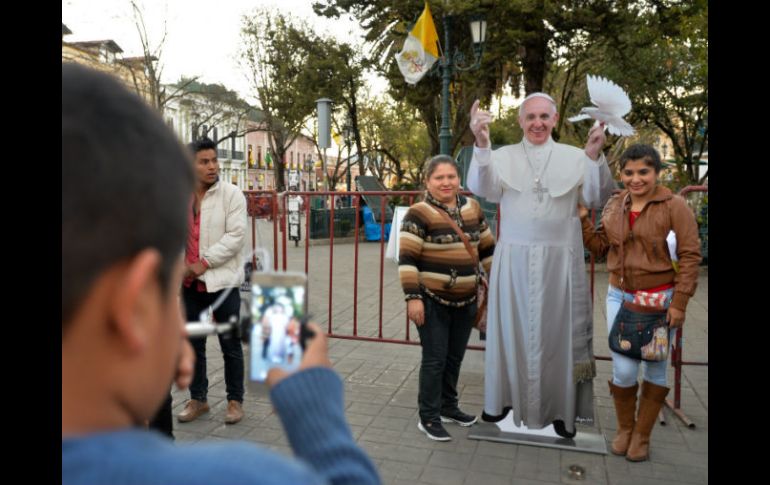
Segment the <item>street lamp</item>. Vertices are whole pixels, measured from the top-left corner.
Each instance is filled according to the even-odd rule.
[[[453,71],[459,72],[473,70],[479,68],[484,45],[486,39],[487,21],[480,15],[474,15],[469,24],[473,41],[474,61],[471,66],[463,66],[465,56],[456,47],[454,53],[450,50],[451,15],[445,15],[443,19],[445,39],[445,51],[439,62],[442,73],[442,122],[439,135],[440,145],[440,153],[451,156],[450,149],[451,134],[449,123],[450,114],[449,93],[449,87]]]

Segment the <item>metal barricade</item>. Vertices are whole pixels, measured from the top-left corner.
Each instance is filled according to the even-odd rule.
[[[249,213],[252,220],[252,249],[255,245],[255,221],[259,218],[270,218],[273,223],[273,266],[276,271],[279,267],[278,237],[281,233],[281,269],[287,270],[287,221],[285,208],[289,197],[301,197],[303,201],[302,210],[305,216],[304,273],[309,273],[309,253],[311,229],[311,199],[322,197],[329,200],[329,222],[328,226],[329,256],[327,335],[334,338],[413,345],[419,345],[419,341],[411,339],[409,318],[405,317],[404,338],[385,338],[383,334],[383,305],[385,264],[386,198],[404,197],[410,206],[423,195],[422,191],[337,192],[327,191],[278,192],[272,191],[246,191]],[[360,213],[363,197],[379,197],[380,221],[377,327],[376,336],[359,334],[359,252],[361,221]],[[352,333],[348,334],[335,331],[333,316],[335,214],[337,210],[335,202],[339,198],[349,198],[355,211],[354,238],[354,264],[352,290],[353,310]],[[695,426],[681,410],[681,371],[683,365],[708,365],[708,362],[689,362],[683,360],[683,330],[678,328],[675,339],[676,344],[671,356],[671,363],[675,371],[674,400],[666,399],[667,406],[691,429]],[[707,186],[688,186],[678,193],[683,196],[693,192],[708,192]],[[592,255],[590,265],[590,281],[592,300],[594,295],[595,263]],[[485,350],[483,345],[467,345],[470,350]],[[611,361],[611,356],[596,355],[597,360]],[[498,236],[499,232],[500,211],[498,206],[496,216]],[[592,210],[592,221],[596,221],[596,212]],[[661,413],[661,421],[665,423]],[[467,192],[463,195],[473,195]]]

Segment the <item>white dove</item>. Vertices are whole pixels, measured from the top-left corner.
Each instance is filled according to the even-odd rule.
[[[568,118],[569,122],[574,122],[590,118],[597,119],[595,126],[604,121],[609,132],[614,135],[627,136],[633,135],[635,131],[631,125],[621,118],[630,111],[632,106],[629,98],[625,91],[614,83],[602,77],[587,75],[587,85],[591,101],[597,107],[583,107],[578,115]]]

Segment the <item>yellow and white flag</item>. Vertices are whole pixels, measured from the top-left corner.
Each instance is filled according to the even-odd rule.
[[[396,56],[399,68],[407,83],[414,85],[424,76],[439,57],[437,45],[438,41],[438,36],[429,7],[426,1],[424,10],[405,41],[403,49]]]

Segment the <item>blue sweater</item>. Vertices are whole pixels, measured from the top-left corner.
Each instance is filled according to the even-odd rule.
[[[325,368],[312,368],[287,377],[271,390],[271,397],[293,449],[299,460],[287,457],[246,442],[229,442],[205,444],[176,444],[157,432],[135,429],[127,429],[62,439],[62,484],[144,484],[214,485],[219,484],[379,484],[380,480],[374,465],[362,449],[355,444],[344,415],[342,380],[333,370]]]

